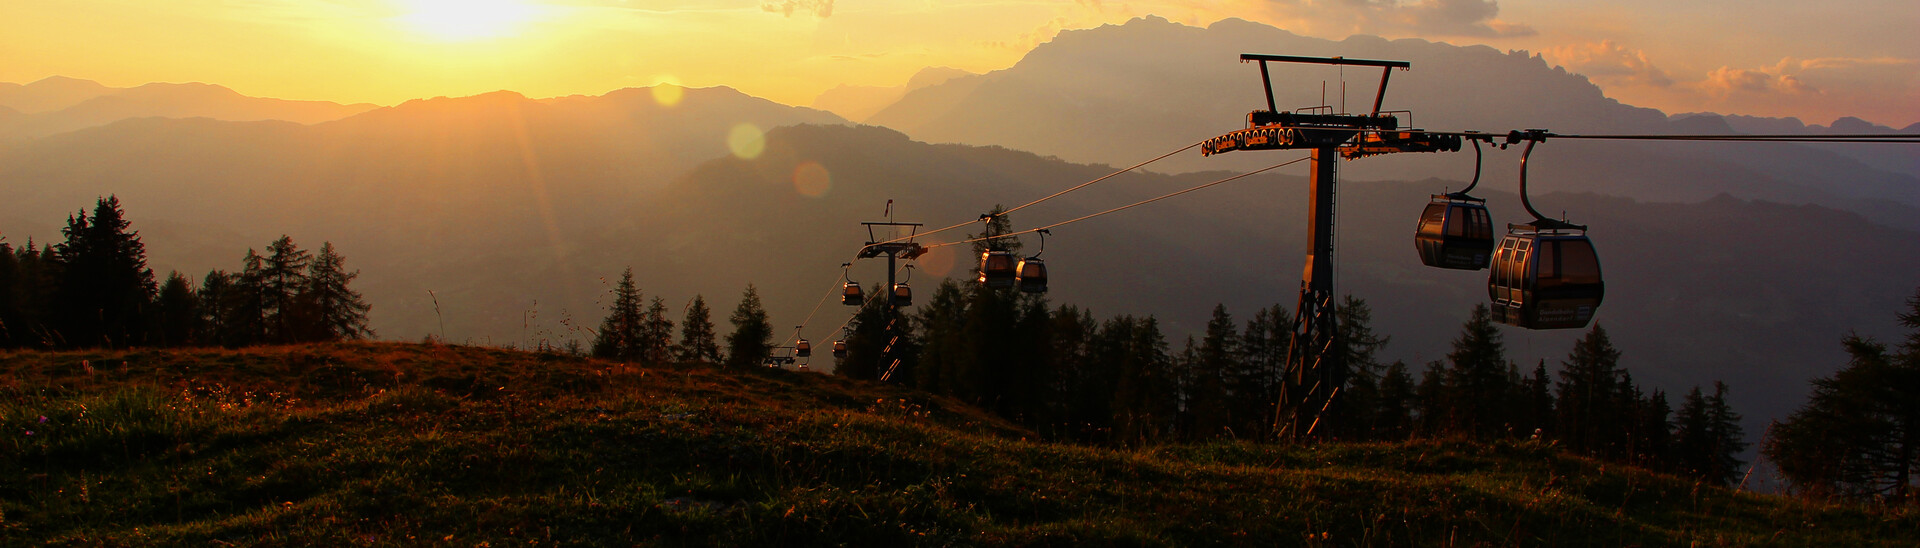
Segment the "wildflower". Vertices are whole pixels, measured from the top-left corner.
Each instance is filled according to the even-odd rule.
[[[48,422],[48,418],[45,416],[39,416],[38,421],[39,423],[44,424]]]
[[[26,430],[25,433],[26,436],[31,436],[35,433],[31,430]]]

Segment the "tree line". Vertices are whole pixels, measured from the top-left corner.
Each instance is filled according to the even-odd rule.
[[[1785,419],[1773,422],[1760,453],[1775,464],[1793,489],[1810,496],[1876,500],[1912,505],[1920,502],[1920,437],[1920,289],[1916,290],[1898,317],[1900,324],[1912,330],[1898,346],[1890,349],[1887,345],[1852,333],[1841,341],[1850,358],[1848,365],[1830,376],[1813,380],[1809,401]]]
[[[375,334],[366,325],[370,307],[350,285],[359,272],[345,270],[344,259],[328,241],[317,254],[301,249],[286,235],[268,245],[266,256],[249,249],[238,272],[211,270],[198,286],[177,270],[158,283],[147,263],[146,248],[114,195],[98,200],[90,215],[84,208],[68,218],[61,243],[36,245],[30,240],[18,248],[0,239],[0,348],[19,349],[123,348],[142,346],[240,346],[370,338]]]
[[[1204,334],[1171,346],[1155,317],[1125,315],[1102,319],[1075,305],[1051,306],[1044,296],[986,288],[983,284],[947,279],[909,315],[880,298],[869,300],[848,324],[846,356],[836,360],[835,374],[858,379],[881,379],[964,400],[1056,440],[1129,446],[1222,438],[1269,439],[1293,329],[1292,315],[1278,304],[1258,310],[1243,325],[1217,304]],[[1665,393],[1635,384],[1603,327],[1595,325],[1550,375],[1544,359],[1526,372],[1509,358],[1487,307],[1475,306],[1447,357],[1415,371],[1403,362],[1381,363],[1376,354],[1390,339],[1373,331],[1369,305],[1349,295],[1338,309],[1338,347],[1347,380],[1313,433],[1318,439],[1364,441],[1446,437],[1478,440],[1533,439],[1594,457],[1687,474],[1724,486],[1740,479],[1744,435],[1723,384],[1689,390],[1676,411]],[[743,369],[763,367],[772,348],[773,330],[751,284],[729,319],[734,331],[719,345],[703,298],[697,296],[686,309],[678,342],[663,298],[643,299],[628,269],[612,292],[615,299],[594,337],[593,355],[645,363],[702,362]],[[871,295],[891,294],[876,284]]]

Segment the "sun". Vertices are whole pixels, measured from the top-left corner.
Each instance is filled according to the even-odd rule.
[[[498,38],[515,34],[519,28],[537,15],[539,10],[525,2],[514,0],[403,0],[407,13],[399,19],[414,31],[444,41],[469,41]]]

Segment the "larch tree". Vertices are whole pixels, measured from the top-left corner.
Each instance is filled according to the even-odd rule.
[[[300,315],[305,321],[308,340],[357,340],[374,337],[375,333],[367,326],[370,307],[358,292],[348,286],[359,275],[358,271],[349,272],[345,270],[343,257],[338,254],[330,242],[324,242],[321,251],[309,264],[299,300],[305,312]]]
[[[1851,358],[1848,366],[1828,377],[1815,379],[1808,402],[1783,421],[1777,421],[1762,453],[1779,468],[1795,489],[1804,493],[1875,499],[1908,504],[1919,502],[1920,454],[1920,399],[1913,396],[1920,393],[1920,290],[1916,291],[1899,317],[1901,324],[1912,330],[1896,352],[1870,339],[1851,334],[1843,342]]]
[[[301,316],[304,311],[299,302],[299,296],[306,289],[307,281],[306,274],[312,260],[311,253],[298,247],[289,236],[284,235],[269,245],[259,280],[264,314],[270,341],[282,344],[303,341],[302,327],[309,322]]]

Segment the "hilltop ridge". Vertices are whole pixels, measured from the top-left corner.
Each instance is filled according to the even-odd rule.
[[[114,351],[0,354],[0,417],[9,432],[0,443],[0,469],[18,480],[0,483],[1,528],[11,539],[54,544],[511,542],[819,545],[1296,544],[1801,545],[1805,544],[1912,545],[1920,514],[1730,492],[1632,468],[1561,455],[1550,446],[1522,441],[1483,445],[1438,441],[1284,447],[1240,442],[1111,449],[1041,442],[966,405],[890,386],[780,370],[724,371],[700,365],[645,368],[560,355],[463,346],[357,343],[224,350]]]

